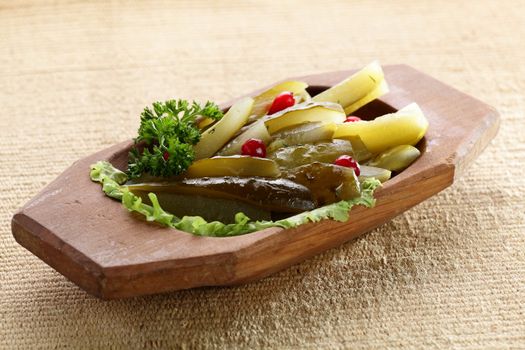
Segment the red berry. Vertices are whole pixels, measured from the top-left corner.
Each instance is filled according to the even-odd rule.
[[[265,158],[266,156],[266,147],[263,141],[258,139],[256,139],[252,138],[248,140],[242,145],[241,150],[242,155],[245,155],[255,157]]]
[[[348,116],[344,122],[346,123],[347,122],[356,122],[361,121],[361,118],[360,118],[356,116]]]
[[[164,160],[167,161],[168,161],[169,157],[169,155],[168,151],[164,151],[163,156]]]
[[[353,168],[356,175],[357,176],[361,175],[360,174],[360,168],[359,164],[350,156],[348,155],[342,155],[336,159],[334,163],[335,165]]]
[[[293,93],[289,92],[282,92],[282,93],[275,97],[275,98],[268,112],[269,115],[273,114],[280,111],[292,106],[295,104],[295,100],[293,96]]]

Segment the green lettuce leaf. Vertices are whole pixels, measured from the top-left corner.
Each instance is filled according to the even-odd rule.
[[[99,161],[91,166],[90,176],[93,181],[98,182],[102,182],[106,177],[114,181],[118,184],[124,184],[128,179],[127,175],[123,172],[116,168],[112,166],[112,164],[106,161]]]
[[[374,190],[381,185],[377,179],[367,179],[362,184],[362,192],[360,197],[331,204],[284,219],[275,221],[252,221],[242,212],[235,215],[234,223],[227,224],[217,221],[208,222],[200,216],[185,216],[180,218],[162,209],[155,194],[149,192],[148,197],[153,205],[144,204],[141,198],[131,193],[124,184],[127,180],[126,174],[112,166],[109,162],[99,161],[91,166],[90,176],[93,181],[101,183],[103,192],[108,196],[121,201],[124,207],[130,211],[142,214],[147,220],[196,235],[203,236],[223,237],[240,235],[271,227],[291,228],[311,222],[316,222],[326,219],[330,219],[342,222],[346,222],[349,218],[350,209],[355,205],[362,205],[366,207],[372,207],[376,204],[373,195]]]

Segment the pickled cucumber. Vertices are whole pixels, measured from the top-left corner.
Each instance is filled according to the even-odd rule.
[[[218,157],[207,158],[196,161],[191,165],[183,175],[187,178],[212,177],[230,176],[251,177],[249,176],[270,177],[277,177],[280,175],[280,171],[276,162],[270,159],[245,156],[216,156]]]
[[[375,178],[381,182],[384,182],[391,178],[391,171],[386,169],[370,166],[364,165],[360,165],[360,171],[359,180],[363,180],[367,178]]]
[[[373,155],[368,149],[362,140],[358,135],[351,135],[353,136],[348,136],[346,139],[351,142],[352,148],[353,157],[356,161],[361,162],[370,159]],[[336,141],[335,139],[334,142]]]
[[[193,195],[208,198],[217,198],[229,200],[236,200],[268,211],[279,212],[295,213],[315,208],[315,203],[310,192],[306,187],[286,179],[247,178],[231,177],[214,177],[212,178],[198,178],[167,182],[134,184],[127,187],[130,191],[136,194],[153,192],[158,196],[162,194],[167,199],[171,195]],[[175,205],[181,206],[182,202]]]
[[[332,142],[323,142],[315,144],[310,144],[298,145],[281,148],[273,153],[269,154],[269,157],[274,160],[282,169],[289,169],[311,163],[315,162],[328,163],[333,163],[335,159],[344,154],[353,156],[353,148],[351,142],[347,140],[335,140]]]
[[[317,122],[327,122],[341,123],[346,119],[346,115],[340,105],[332,103],[302,103],[304,104],[297,105],[263,118],[269,134],[273,134],[285,129],[306,123]]]
[[[199,142],[194,146],[195,156],[196,159],[201,159],[211,157],[221,148],[225,145],[228,141],[247,121],[253,106],[254,100],[248,97],[241,100],[234,104],[226,114],[215,124],[203,133]]]
[[[252,138],[259,139],[266,144],[270,143],[272,139],[263,121],[259,120],[245,130],[231,141],[218,152],[217,155],[222,156],[228,156],[241,154],[241,149],[243,144],[248,140]]]
[[[286,130],[284,130],[274,135],[275,140],[268,146],[267,151],[271,153],[280,148],[300,144],[314,143],[317,142],[331,140],[335,131],[336,127],[335,123],[312,122],[314,123],[308,123]]]
[[[421,153],[417,148],[409,145],[401,145],[390,149],[378,155],[368,163],[368,165],[381,168],[387,169],[391,171],[399,172],[407,167],[419,157]]]
[[[252,115],[257,119],[266,114],[269,108],[276,96],[283,92],[287,91],[298,95],[302,97],[306,97],[305,90],[308,86],[306,83],[298,81],[285,81],[274,86],[258,95],[254,97],[254,107],[252,111]],[[253,117],[250,121],[254,120]]]
[[[235,215],[240,212],[244,213],[252,220],[272,220],[272,213],[268,210],[263,209],[257,206],[234,199],[214,198],[198,195],[194,195],[170,193],[157,193],[156,196],[159,203],[164,210],[179,217],[188,216],[199,216],[210,222],[217,221],[227,224],[235,222]],[[152,205],[148,195],[149,192],[141,191],[133,191],[134,194],[140,197],[145,204]]]
[[[340,83],[311,98],[315,102],[331,102],[338,103],[343,107],[346,114],[348,115],[366,104],[388,92],[388,87],[384,78],[384,74],[380,65],[376,60]]]
[[[317,162],[313,162],[287,171],[283,173],[284,177],[304,186],[310,190],[315,201],[320,205],[330,204],[342,200],[346,200],[360,196],[360,184],[353,170],[354,169],[334,165],[321,163]]]

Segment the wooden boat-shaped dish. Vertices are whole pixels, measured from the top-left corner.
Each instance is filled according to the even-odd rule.
[[[76,162],[17,212],[12,219],[12,232],[18,242],[59,272],[91,294],[106,299],[145,295],[195,287],[239,284],[259,279],[352,239],[384,223],[418,203],[448,187],[479,154],[496,134],[499,126],[499,116],[493,108],[434,79],[405,65],[384,66],[391,92],[359,110],[356,114],[368,119],[397,110],[412,102],[419,103],[430,124],[427,134],[418,146],[422,153],[421,157],[408,168],[387,182],[376,192],[377,204],[371,209],[356,207],[352,209],[350,221],[344,223],[328,220],[303,225],[293,229],[272,228],[241,236],[225,238],[199,237],[145,221],[131,214],[118,202],[104,196],[99,184],[92,182],[88,176],[90,164],[105,159],[124,170],[131,141],[121,143]],[[346,78],[352,71],[341,71],[295,78],[307,82],[311,93],[315,94]]]

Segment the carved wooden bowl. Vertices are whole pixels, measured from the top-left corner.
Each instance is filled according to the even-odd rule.
[[[403,65],[384,66],[386,76],[391,92],[354,113],[366,119],[397,110],[412,102],[417,102],[425,114],[430,124],[427,134],[418,146],[423,153],[411,166],[385,183],[376,193],[377,203],[374,208],[353,207],[349,221],[344,223],[328,220],[307,224],[291,229],[272,228],[241,236],[224,238],[200,237],[144,221],[127,211],[120,203],[105,196],[98,184],[89,179],[89,166],[99,160],[107,160],[124,170],[131,141],[118,144],[76,162],[17,212],[12,219],[12,232],[18,242],[66,277],[91,294],[106,299],[152,294],[202,286],[229,285],[244,283],[262,278],[352,239],[384,223],[413,206],[449,186],[480,153],[497,133],[499,125],[499,115],[493,108],[410,67]],[[311,93],[322,91],[349,76],[351,70],[292,78],[309,83]]]

